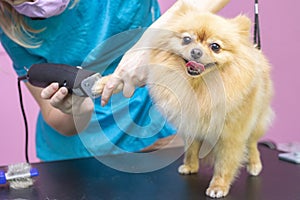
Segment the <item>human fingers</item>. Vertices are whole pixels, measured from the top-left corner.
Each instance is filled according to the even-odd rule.
[[[59,109],[64,112],[68,112],[66,111],[70,109],[69,107],[72,105],[69,106],[65,104],[67,104],[66,98],[68,94],[68,92],[67,88],[63,87],[62,87],[51,97],[50,102],[50,104],[54,107]]]
[[[59,88],[59,84],[57,83],[52,83],[41,91],[41,97],[44,99],[49,99],[56,93]]]
[[[134,82],[128,81],[124,83],[123,94],[126,98],[130,98],[133,94],[135,90],[135,85],[132,83]]]

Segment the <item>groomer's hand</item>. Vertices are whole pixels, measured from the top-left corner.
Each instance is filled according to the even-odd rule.
[[[50,101],[50,104],[54,107],[58,109],[62,112],[66,114],[70,114],[78,116],[83,115],[89,113],[93,110],[93,104],[91,99],[90,98],[75,96],[77,95],[72,95],[68,93],[68,89],[64,87],[59,88],[59,84],[57,83],[52,83],[47,87],[42,90],[41,95],[42,98]]]
[[[106,105],[112,94],[117,92],[123,89],[123,95],[128,98],[132,96],[134,92],[136,87],[143,87],[146,83],[147,75],[147,71],[148,57],[147,50],[139,49],[132,49],[125,54],[113,74],[111,74],[103,89],[101,96],[101,104],[102,106]]]

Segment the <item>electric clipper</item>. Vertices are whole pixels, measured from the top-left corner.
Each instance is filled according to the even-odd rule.
[[[94,95],[92,91],[95,82],[101,78],[100,74],[96,72],[83,69],[80,67],[75,67],[68,65],[63,64],[43,63],[34,64],[28,69],[26,77],[23,79],[27,79],[29,83],[35,86],[44,88],[54,82],[58,82],[60,87],[66,87],[70,93],[80,96],[85,97],[89,97],[93,99],[99,97],[99,95]]]

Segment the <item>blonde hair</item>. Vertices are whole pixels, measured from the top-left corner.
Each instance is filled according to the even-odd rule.
[[[38,41],[34,40],[34,34],[45,30],[47,28],[36,30],[27,25],[24,20],[24,16],[18,13],[13,7],[13,5],[18,5],[25,2],[32,2],[35,0],[0,0],[0,26],[4,33],[12,40],[16,43],[24,47],[29,48],[37,48],[41,45],[42,41]],[[74,0],[73,4],[70,7],[70,9],[74,7],[79,1],[80,0]]]

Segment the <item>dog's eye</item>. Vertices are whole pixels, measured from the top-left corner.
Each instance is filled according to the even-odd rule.
[[[184,36],[186,37],[183,37],[183,44],[186,45],[192,42],[192,38],[188,36]]]
[[[221,49],[220,45],[216,43],[212,43],[210,46],[211,50],[216,53],[218,53]]]

